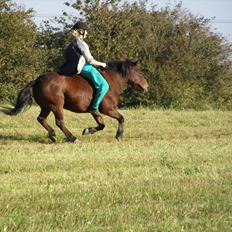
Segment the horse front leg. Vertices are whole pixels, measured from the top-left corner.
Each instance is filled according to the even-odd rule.
[[[103,122],[103,117],[100,115],[96,115],[92,114],[92,115],[97,123],[99,125],[96,127],[85,128],[82,133],[82,135],[94,134],[95,133],[104,129],[105,127],[104,120]]]
[[[119,142],[123,137],[124,129],[124,123],[125,121],[123,116],[115,109],[113,110],[111,110],[107,112],[105,112],[105,114],[115,119],[117,119],[118,123],[118,128],[116,134],[116,138]]]

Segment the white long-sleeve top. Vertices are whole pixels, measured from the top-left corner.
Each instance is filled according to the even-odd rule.
[[[86,62],[90,64],[94,61],[94,59],[91,53],[88,45],[83,39],[83,38],[79,37],[81,38],[77,38],[76,41],[77,45],[80,50],[82,54],[79,61],[77,68],[78,75],[82,70],[82,69]]]

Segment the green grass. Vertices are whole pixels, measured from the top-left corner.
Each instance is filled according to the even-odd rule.
[[[120,111],[126,118],[124,140],[118,143],[115,137],[117,122],[105,117],[106,127],[104,131],[88,136],[80,136],[83,128],[96,125],[90,115],[65,112],[67,126],[82,142],[75,144],[65,142],[64,136],[54,124],[53,116],[49,116],[49,123],[55,128],[58,139],[58,144],[52,144],[47,137],[47,132],[35,121],[39,111],[38,107],[33,107],[24,113],[15,117],[11,117],[0,114],[0,231],[139,231],[232,231],[232,113],[219,111],[196,112],[192,111],[153,111],[145,109]]]

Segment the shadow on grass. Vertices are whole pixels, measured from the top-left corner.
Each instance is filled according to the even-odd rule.
[[[43,137],[42,137],[38,135],[24,136],[26,135],[0,135],[0,142],[9,141],[18,141],[33,142],[47,144],[52,144],[52,143],[49,138],[45,136]]]

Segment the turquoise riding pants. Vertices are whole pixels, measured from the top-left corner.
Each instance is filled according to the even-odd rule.
[[[95,93],[94,98],[92,102],[91,109],[98,109],[100,104],[109,88],[109,86],[107,82],[104,78],[100,73],[93,65],[86,63],[83,68],[80,74],[84,77],[90,80],[93,84],[95,88]]]

